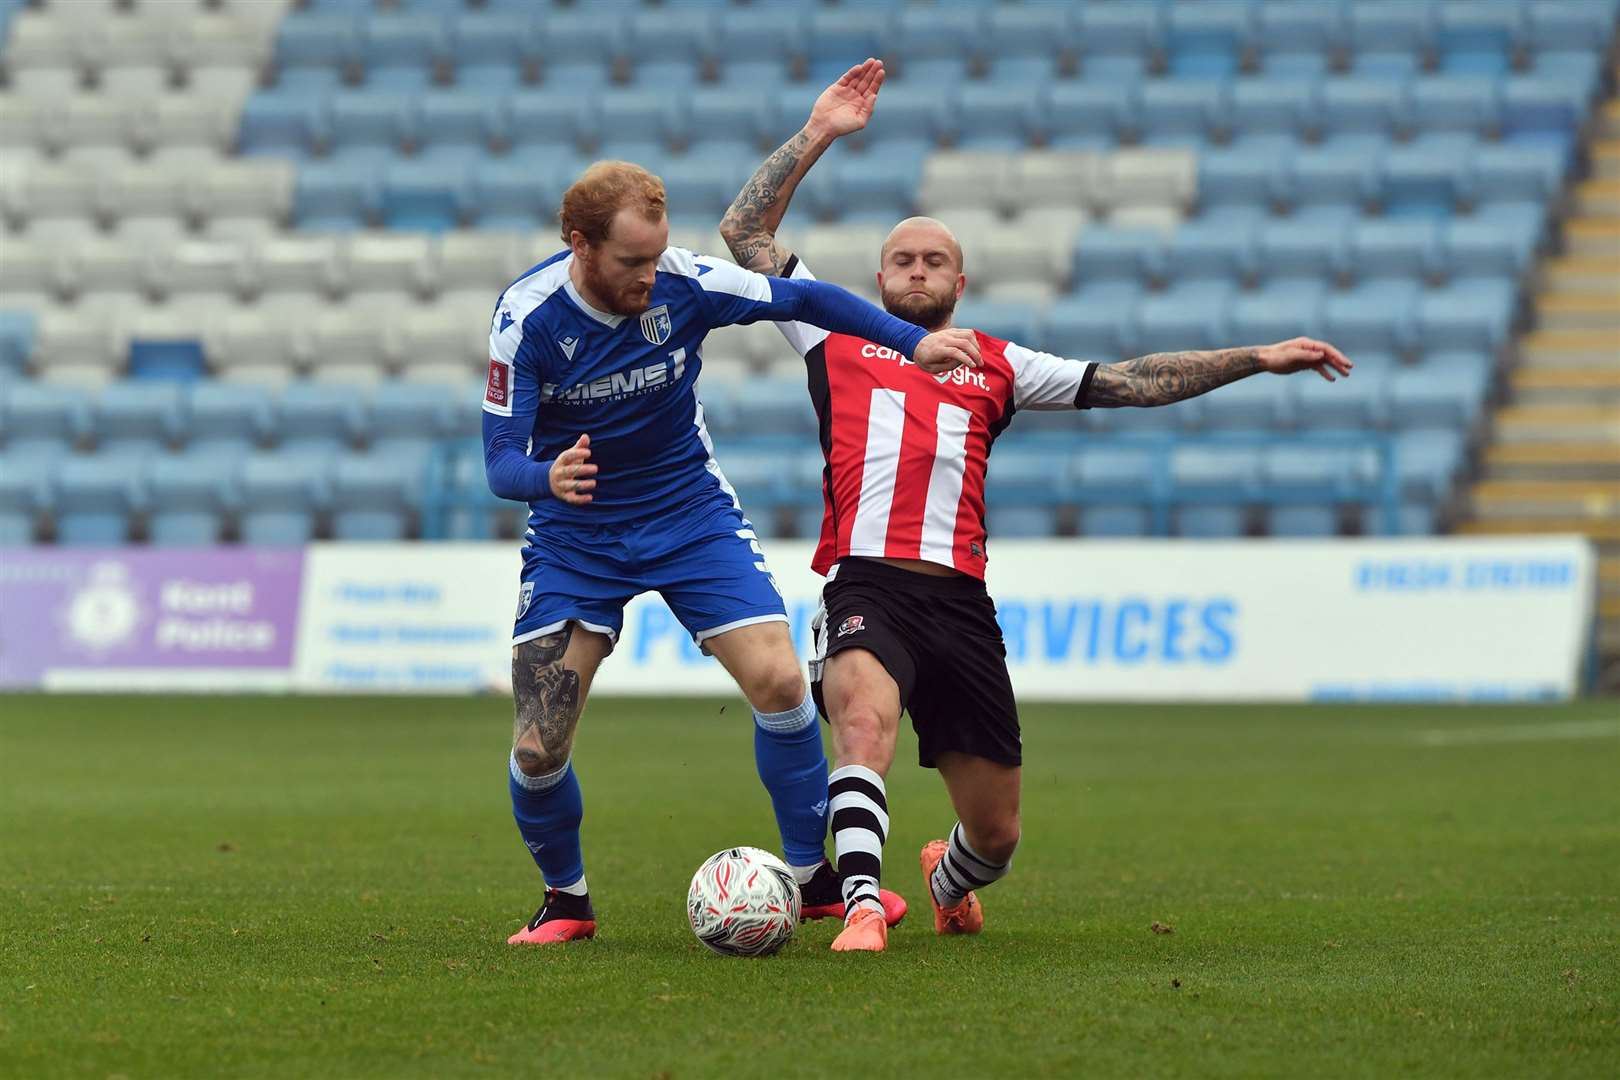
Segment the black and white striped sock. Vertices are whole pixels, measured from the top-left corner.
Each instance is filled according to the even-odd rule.
[[[882,907],[879,894],[883,847],[889,827],[884,780],[875,771],[860,765],[845,765],[829,774],[828,793],[834,846],[847,914],[853,912],[857,905],[867,906],[881,913]]]
[[[961,903],[969,891],[982,888],[1005,876],[1010,869],[1010,861],[999,865],[990,862],[978,854],[968,845],[960,821],[951,830],[946,854],[936,866],[930,880],[930,886],[935,898],[942,907],[951,908]]]

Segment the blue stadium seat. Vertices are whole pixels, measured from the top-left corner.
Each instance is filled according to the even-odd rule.
[[[843,220],[852,221],[866,220],[890,224],[912,213],[915,194],[921,183],[922,160],[911,155],[897,156],[875,149],[866,155],[849,157],[835,163],[836,189]]]
[[[177,437],[181,429],[182,411],[182,391],[180,386],[172,383],[124,381],[112,383],[104,388],[95,404],[94,427],[98,446],[102,452],[117,452],[132,456],[146,455],[158,451]]]
[[[1472,58],[1477,69],[1483,72],[1491,72],[1486,60],[1496,60],[1501,65],[1494,70],[1498,74],[1506,70],[1509,55],[1520,35],[1521,9],[1518,3],[1497,3],[1457,2],[1451,0],[1439,6],[1434,42],[1442,55],[1442,63],[1449,68],[1457,57]]]
[[[768,61],[780,65],[797,54],[804,40],[805,28],[803,11],[783,10],[779,5],[769,8],[745,8],[728,10],[716,23],[717,54],[723,58],[747,57],[751,62]]]
[[[725,64],[719,71],[718,86],[745,91],[751,96],[758,95],[761,87],[780,87],[790,81],[790,71],[786,62],[779,60],[758,60],[751,59],[733,61]],[[808,111],[808,104],[799,115],[801,123]],[[769,102],[770,95],[761,95]]]
[[[1360,284],[1349,290],[1329,295],[1326,306],[1324,328],[1330,340],[1351,355],[1359,351],[1403,352],[1415,339],[1415,300],[1410,283],[1405,281],[1372,281]]]
[[[265,437],[270,429],[273,415],[271,401],[267,392],[258,386],[217,382],[202,382],[190,388],[184,424],[184,434],[189,452],[206,452],[216,456],[232,458],[243,456]]]
[[[1165,260],[1165,275],[1173,282],[1201,279],[1240,281],[1255,270],[1255,242],[1253,229],[1243,223],[1207,222],[1192,221],[1183,225],[1170,237]]]
[[[771,120],[769,99],[764,95],[754,94],[742,95],[731,91],[705,88],[695,91],[690,97],[691,134],[695,142],[701,143],[708,140],[741,141],[757,144],[766,136]]]
[[[1407,125],[1409,110],[1409,102],[1405,81],[1382,78],[1345,77],[1328,79],[1320,86],[1321,121],[1324,134],[1330,137],[1354,136],[1387,139]]]
[[[774,517],[774,509],[791,501],[787,479],[793,468],[791,453],[760,446],[749,446],[747,452],[726,454],[722,467],[726,479],[735,490],[745,512],[757,526]]]
[[[1077,236],[1074,255],[1072,279],[1079,284],[1122,279],[1145,281],[1163,274],[1166,245],[1164,234],[1150,230],[1091,226],[1082,229]]]
[[[1221,430],[1269,432],[1282,426],[1291,416],[1291,404],[1285,379],[1258,375],[1228,385],[1203,397],[1203,420],[1208,427]],[[1241,340],[1261,340],[1245,338]]]
[[[1341,45],[1344,35],[1343,5],[1336,3],[1299,3],[1294,0],[1269,0],[1258,7],[1255,44],[1266,55],[1262,64],[1269,72],[1272,59],[1279,54],[1310,55],[1325,63],[1326,55]]]
[[[647,144],[667,147],[685,137],[686,117],[684,98],[655,90],[637,89],[616,89],[600,93],[597,102],[600,118],[600,135],[604,153],[610,152],[610,148],[627,144]]]
[[[68,457],[61,462],[55,476],[55,515],[57,542],[70,546],[108,546],[125,543],[130,537],[129,515],[139,503],[138,477],[134,463],[117,455]]]
[[[1489,387],[1489,369],[1487,365],[1472,362],[1451,366],[1442,355],[1430,359],[1421,365],[1396,371],[1391,378],[1389,388],[1390,414],[1393,424],[1399,428],[1452,427],[1467,429],[1478,419]]]
[[[1325,78],[1329,71],[1329,57],[1326,53],[1310,51],[1270,51],[1264,53],[1261,68],[1262,74],[1271,78],[1291,80],[1319,80]],[[1289,6],[1306,6],[1290,4]]]
[[[352,14],[299,13],[284,18],[278,27],[275,51],[275,67],[282,69],[305,67],[341,68],[356,59],[358,54],[358,25]]]
[[[820,86],[829,83],[862,58],[885,56],[891,37],[891,18],[890,13],[866,7],[851,7],[814,10],[809,18],[807,36],[804,42],[809,68],[808,74],[810,83]]]
[[[409,97],[403,94],[359,90],[335,94],[328,100],[328,122],[334,155],[352,158],[388,158],[414,138],[414,118]]]
[[[1492,276],[1517,280],[1528,268],[1536,246],[1538,230],[1534,225],[1477,218],[1454,218],[1446,227],[1441,240],[1441,259],[1451,277]]]
[[[1033,539],[1053,537],[1059,534],[1057,507],[1047,506],[1010,506],[993,503],[987,507],[987,535],[997,539]]]
[[[312,231],[348,231],[366,226],[376,214],[379,194],[377,168],[373,163],[333,160],[306,163],[299,168],[294,199],[293,218],[299,228]]]
[[[1269,445],[1261,451],[1261,481],[1266,497],[1282,501],[1299,501],[1332,503],[1355,497],[1358,493],[1368,491],[1376,482],[1380,474],[1379,456],[1372,447],[1360,447],[1290,443]]]
[[[1241,53],[1248,47],[1253,30],[1252,5],[1248,0],[1208,0],[1195,5],[1176,5],[1170,8],[1165,42],[1170,72],[1179,77],[1204,78],[1227,78],[1236,73]]]
[[[1042,339],[1038,309],[1032,304],[965,299],[958,306],[954,321],[956,325],[976,329],[995,337],[1025,345]]]
[[[1111,81],[1088,80],[1059,83],[1048,88],[1046,112],[1050,143],[1054,148],[1085,149],[1113,149],[1123,132],[1135,130],[1137,124],[1135,92],[1133,86]]]
[[[1395,437],[1396,467],[1401,493],[1408,500],[1431,505],[1448,496],[1453,482],[1462,465],[1465,435],[1456,428],[1429,428],[1403,432]]]
[[[639,62],[653,58],[661,62],[681,61],[693,66],[715,52],[718,24],[727,20],[725,16],[717,18],[711,12],[700,9],[639,10],[628,22],[630,55]]]
[[[1178,284],[1162,293],[1148,295],[1138,307],[1136,313],[1138,336],[1134,347],[1146,353],[1177,350],[1218,348],[1225,344],[1226,314],[1237,288],[1230,282],[1205,280]]]
[[[1324,223],[1283,219],[1267,223],[1261,227],[1257,240],[1256,265],[1260,277],[1267,280],[1288,279],[1306,279],[1331,280],[1344,269],[1346,256],[1346,231]]]
[[[8,445],[13,446],[19,442],[36,442],[64,447],[72,445],[85,435],[89,428],[89,413],[82,390],[70,387],[31,382],[21,382],[10,387],[5,399],[5,434]]]
[[[1507,79],[1502,91],[1501,124],[1503,136],[1512,138],[1553,133],[1561,136],[1578,131],[1587,111],[1589,89],[1581,84],[1557,77],[1524,76]]]
[[[1505,342],[1514,308],[1517,289],[1510,279],[1476,278],[1455,281],[1447,287],[1426,292],[1418,302],[1418,342],[1425,351],[1456,349],[1479,349],[1492,353]]]
[[[1095,442],[1084,445],[1070,462],[1067,485],[1073,496],[1087,506],[1121,506],[1144,507],[1160,495],[1162,486],[1159,472],[1160,450],[1145,446],[1130,446],[1105,442]]]
[[[1615,34],[1613,7],[1581,0],[1540,0],[1527,6],[1524,35],[1529,45],[1538,50],[1566,50],[1599,51]]]
[[[1079,531],[1082,536],[1112,538],[1145,536],[1153,532],[1149,508],[1141,506],[1115,505],[1088,505],[1081,509],[1079,517]]]
[[[1434,30],[1434,14],[1429,0],[1402,0],[1395,3],[1350,3],[1346,9],[1348,20],[1348,41],[1355,52],[1394,52],[1419,53],[1432,45]]]
[[[1269,536],[1296,538],[1323,538],[1336,536],[1338,532],[1339,512],[1336,506],[1328,504],[1288,504],[1265,507],[1265,531]]]
[[[1260,450],[1253,447],[1200,444],[1182,444],[1171,447],[1169,461],[1169,477],[1178,495],[1237,503],[1254,499],[1259,494]]]
[[[1162,13],[1158,5],[1087,4],[1078,11],[1079,32],[1077,37],[1086,56],[1116,54],[1145,56],[1163,48],[1165,30]]]
[[[146,487],[150,502],[147,529],[152,544],[164,546],[194,546],[215,544],[223,539],[223,517],[235,463],[229,459],[203,454],[158,457],[150,462],[146,476]]]
[[[557,171],[521,157],[508,160],[494,159],[485,162],[472,172],[471,207],[481,228],[528,230],[556,211],[564,187]]]
[[[456,68],[455,87],[459,91],[481,95],[486,99],[498,99],[520,90],[525,84],[528,70],[509,63],[490,64],[467,64]]]
[[[595,132],[597,123],[594,108],[595,95],[587,91],[569,87],[535,91],[526,91],[512,95],[508,102],[512,143],[515,148],[538,143],[550,149],[576,146],[587,132]]]
[[[301,156],[311,151],[324,135],[323,104],[319,97],[304,93],[279,92],[254,94],[243,104],[237,144],[242,153],[252,155]]]
[[[737,167],[723,155],[717,159],[709,154],[693,154],[682,158],[672,159],[664,168],[661,174],[666,186],[668,213],[672,221],[712,228],[729,206],[736,195],[741,181]]]
[[[1454,148],[1408,145],[1394,147],[1385,154],[1380,167],[1380,199],[1387,215],[1448,218],[1466,188],[1467,158]]]
[[[531,23],[508,15],[485,12],[467,12],[456,18],[452,25],[449,45],[458,73],[458,82],[462,82],[468,67],[503,69],[516,76],[524,64],[534,61],[539,56],[539,42]]]
[[[1175,534],[1182,537],[1201,539],[1231,539],[1246,535],[1247,515],[1242,506],[1227,504],[1180,505],[1174,512]]]
[[[1139,125],[1145,142],[1181,145],[1202,143],[1224,128],[1228,121],[1229,103],[1225,83],[1215,79],[1188,79],[1151,80],[1140,87]]]
[[[1359,363],[1350,378],[1328,383],[1314,375],[1304,374],[1289,377],[1285,381],[1298,427],[1303,432],[1365,431],[1382,427],[1388,422],[1387,375],[1379,368],[1364,368]],[[1347,353],[1354,363],[1359,354],[1352,350]]]
[[[1238,80],[1231,86],[1230,123],[1235,136],[1244,137],[1261,134],[1273,134],[1303,138],[1317,129],[1319,109],[1315,83],[1304,79],[1256,78]]]
[[[344,448],[365,425],[360,395],[356,388],[344,385],[300,381],[289,384],[282,392],[278,405],[276,431],[283,449],[301,449],[313,452],[335,452]]]
[[[1234,300],[1230,314],[1229,333],[1235,342],[1266,343],[1301,335],[1319,337],[1323,335],[1323,311],[1327,293],[1327,283],[1321,280],[1295,278],[1273,282],[1257,290],[1240,294]],[[1257,380],[1245,380],[1245,385]]]
[[[1046,346],[1052,351],[1072,358],[1111,361],[1124,356],[1135,339],[1133,321],[1135,304],[1100,304],[1092,302],[1082,295],[1060,298],[1048,309],[1045,336]]]
[[[327,501],[326,463],[316,458],[282,454],[252,456],[242,464],[239,479],[241,501],[240,532],[244,543],[263,545],[299,545],[309,542],[315,535],[317,513]]]
[[[15,459],[0,453],[0,547],[25,545],[32,542],[35,530],[35,517],[42,504],[50,498],[45,469],[39,462]]]
[[[1286,190],[1286,185],[1280,182],[1288,167],[1290,155],[1283,151],[1237,147],[1206,149],[1200,156],[1198,192],[1203,207],[1254,207],[1264,214],[1266,208]]]
[[[629,47],[629,39],[624,12],[593,4],[591,9],[553,10],[541,18],[539,30],[540,52],[546,63],[560,63],[564,57],[571,63],[603,65],[626,53]]]
[[[1417,132],[1461,134],[1480,137],[1494,130],[1499,120],[1496,80],[1490,77],[1437,76],[1415,80],[1411,88],[1412,116]]]
[[[883,53],[866,54],[898,60],[902,77],[911,77],[911,68],[921,62],[947,60],[959,63],[977,56],[984,46],[985,20],[982,7],[965,5],[956,7],[903,8],[897,13],[887,47]]]
[[[885,144],[901,139],[928,143],[933,143],[956,132],[957,126],[953,99],[933,86],[907,86],[901,85],[885,90],[882,95],[884,108],[876,111],[861,136],[861,142],[875,149],[882,149]]]
[[[1045,128],[1040,87],[1034,83],[969,84],[962,87],[959,98],[959,136],[957,142],[962,148],[1021,150],[1028,144],[1045,138]]]
[[[1359,214],[1361,208],[1376,192],[1378,157],[1362,148],[1313,147],[1300,151],[1294,158],[1287,174],[1287,197],[1299,207],[1340,206],[1348,208]]]
[[[736,399],[736,430],[754,435],[815,434],[818,422],[807,397],[802,377],[784,377],[779,378],[765,377],[751,380],[739,387]],[[705,399],[712,397],[715,386],[705,387]]]
[[[1567,159],[1557,147],[1542,145],[1488,144],[1477,147],[1472,156],[1470,192],[1473,199],[1480,202],[1511,201],[1548,201],[1562,188]]]
[[[404,14],[378,14],[365,21],[361,38],[360,53],[368,69],[379,67],[414,67],[427,70],[450,56],[449,41],[444,21],[438,15]]]
[[[417,121],[415,135],[419,145],[419,154],[425,158],[446,157],[460,163],[484,153],[491,144],[508,141],[509,135],[504,111],[485,94],[460,90],[442,90],[428,93],[417,99]]]
[[[1439,260],[1439,226],[1436,222],[1418,219],[1385,219],[1369,218],[1356,223],[1350,231],[1349,264],[1359,279],[1394,278],[1422,279],[1433,273]]]
[[[30,310],[0,310],[0,372],[20,372],[24,370],[33,351],[37,327],[37,316]]]
[[[456,227],[468,210],[471,198],[467,167],[455,161],[403,160],[390,163],[383,168],[379,200],[379,210],[383,224],[389,228],[439,232]]]
[[[338,460],[332,479],[333,535],[338,540],[395,541],[408,537],[416,493],[423,488],[423,478],[412,462],[385,455],[348,455]]]
[[[1055,4],[998,5],[990,10],[983,39],[985,55],[992,58],[1022,58],[1037,57],[1055,60],[1057,54],[1078,37],[1071,29],[1071,12],[1067,5]]]

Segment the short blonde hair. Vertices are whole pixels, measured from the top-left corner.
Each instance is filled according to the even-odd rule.
[[[665,188],[661,179],[644,168],[631,162],[610,160],[594,162],[565,192],[559,213],[562,241],[570,244],[572,232],[578,231],[594,246],[606,240],[612,220],[620,210],[628,207],[639,210],[649,222],[656,223],[664,217],[666,210]]]

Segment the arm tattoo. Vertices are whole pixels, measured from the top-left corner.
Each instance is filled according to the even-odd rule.
[[[744,186],[720,223],[720,231],[738,264],[758,272],[777,275],[785,268],[790,255],[776,242],[775,229],[787,207],[782,190],[803,161],[810,143],[809,135],[801,131],[770,155]]]
[[[518,645],[514,651],[513,680],[515,707],[514,754],[521,768],[532,776],[561,768],[568,758],[580,710],[580,681],[578,672],[563,668],[563,660],[574,627],[570,622],[559,631]]]
[[[1191,398],[1260,371],[1259,352],[1251,347],[1213,351],[1191,351],[1152,354],[1096,368],[1085,402],[1093,407],[1160,406]]]

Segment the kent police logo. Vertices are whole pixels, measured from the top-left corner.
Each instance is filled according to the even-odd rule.
[[[661,345],[668,341],[672,333],[672,324],[667,305],[660,305],[643,313],[640,317],[640,325],[644,338],[653,345]]]

